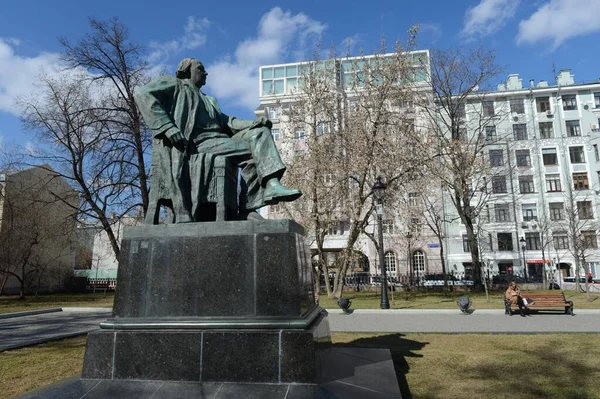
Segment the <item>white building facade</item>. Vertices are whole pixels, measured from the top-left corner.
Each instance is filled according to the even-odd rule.
[[[405,211],[399,210],[384,209],[383,224],[385,257],[385,263],[389,275],[398,277],[409,276],[417,277],[429,274],[441,273],[440,245],[437,239],[427,228],[421,217],[413,211],[420,208],[418,194],[408,189],[403,195],[405,200]],[[273,123],[272,134],[285,162],[287,156],[302,148],[309,132],[290,126],[286,111],[302,89],[302,72],[307,62],[261,66],[259,73],[260,106],[255,111],[256,117],[267,116]],[[352,104],[352,94],[349,88],[349,71],[353,62],[368,62],[369,57],[351,57],[326,61],[335,63],[335,79],[342,102],[351,110]],[[381,274],[378,255],[375,246],[367,236],[362,234],[353,248],[364,256],[357,267],[350,268],[349,272],[361,271],[372,274]],[[330,265],[347,243],[349,220],[341,220],[336,226],[330,228],[324,243],[326,262]],[[426,81],[429,74],[428,67],[429,52],[425,50],[409,53],[415,57],[427,62],[414,65],[414,80],[421,90],[426,90],[429,86]],[[409,103],[400,105],[414,122],[415,130],[426,124],[418,120],[423,117],[415,106]],[[261,209],[261,215],[267,218],[283,218],[276,207],[269,206]],[[325,124],[318,124],[316,135],[326,133],[331,127]],[[374,218],[370,227],[375,233],[376,223]]]
[[[488,144],[484,151],[484,160],[489,166],[488,184],[485,189],[486,202],[480,213],[478,234],[483,272],[492,275],[527,277],[532,282],[551,281],[561,282],[561,278],[575,275],[575,248],[579,248],[580,262],[587,264],[594,277],[600,277],[600,253],[597,242],[599,223],[600,157],[598,147],[600,143],[600,82],[577,84],[569,70],[561,70],[552,86],[543,80],[536,84],[532,79],[525,88],[518,75],[509,75],[507,82],[498,86],[498,91],[485,94],[485,101],[467,105],[465,117],[468,123],[472,108],[492,116],[500,110],[507,111],[484,127]],[[471,258],[464,225],[456,222],[446,225],[446,244],[450,269],[459,274],[471,274]],[[580,275],[584,276],[584,269],[580,268]]]

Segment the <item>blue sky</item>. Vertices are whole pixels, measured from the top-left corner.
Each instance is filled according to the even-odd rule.
[[[553,81],[552,69],[571,68],[578,83],[600,79],[600,56],[597,45],[600,40],[600,0],[423,0],[416,2],[389,0],[366,2],[338,1],[227,1],[175,3],[151,0],[141,2],[106,0],[101,1],[65,0],[57,1],[33,0],[26,3],[6,2],[0,14],[0,145],[9,143],[32,145],[33,139],[24,133],[18,118],[19,112],[14,103],[15,96],[26,95],[35,91],[35,76],[42,66],[48,71],[58,64],[59,37],[63,36],[76,41],[89,31],[87,18],[106,19],[116,16],[129,28],[131,39],[145,46],[148,59],[153,66],[171,71],[181,58],[193,56],[204,62],[209,72],[206,92],[218,98],[224,111],[232,115],[251,118],[253,109],[258,105],[258,65],[298,61],[309,58],[314,44],[320,39],[326,47],[333,45],[343,51],[349,39],[356,54],[361,47],[368,53],[377,48],[382,37],[389,41],[406,38],[406,31],[414,24],[421,25],[416,45],[421,49],[481,45],[497,51],[498,63],[506,67],[506,75],[518,72],[525,83],[531,79]]]

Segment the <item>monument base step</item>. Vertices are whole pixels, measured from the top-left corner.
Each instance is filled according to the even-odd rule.
[[[317,351],[317,357],[322,366],[323,372],[318,384],[278,383],[190,382],[92,379],[83,379],[77,376],[26,394],[19,397],[21,399],[84,399],[106,398],[125,399],[138,398],[142,399],[185,398],[209,398],[214,399],[237,398],[298,399],[365,399],[402,398],[399,387],[390,351],[386,349],[346,348],[337,346]]]

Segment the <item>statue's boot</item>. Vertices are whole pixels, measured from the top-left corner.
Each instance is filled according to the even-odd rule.
[[[277,178],[273,178],[268,181],[264,191],[263,197],[266,204],[275,204],[279,202],[286,202],[293,201],[299,198],[302,194],[301,190],[286,188]]]
[[[248,210],[246,211],[241,212],[238,216],[239,220],[266,220],[260,214],[253,210]]]

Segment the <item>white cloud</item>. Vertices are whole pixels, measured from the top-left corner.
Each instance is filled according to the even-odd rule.
[[[533,44],[541,41],[552,40],[552,48],[555,49],[568,39],[578,36],[600,31],[600,1],[596,0],[552,0],[539,7],[527,20],[522,20],[519,24],[519,30],[516,38],[517,44]]]
[[[479,4],[474,7],[467,9],[464,20],[464,25],[461,34],[469,38],[478,37],[482,37],[490,35],[498,31],[507,23],[509,19],[513,17],[521,0],[482,0]]]
[[[183,51],[196,49],[206,44],[207,38],[206,32],[210,26],[210,21],[205,18],[199,19],[193,16],[188,16],[187,22],[184,28],[184,34],[181,38],[164,42],[149,42],[150,53],[148,59],[149,63],[154,64],[164,64],[166,59]]]
[[[33,57],[24,57],[20,56],[15,53],[15,47],[19,43],[18,39],[4,39],[0,38],[0,110],[8,112],[15,115],[19,115],[19,111],[15,104],[15,99],[20,96],[29,94],[35,89],[36,78],[39,74],[42,68],[50,73],[55,73],[59,65],[59,54],[43,52]]]
[[[235,53],[207,66],[209,74],[207,87],[210,93],[235,105],[253,109],[258,105],[258,97],[259,85],[258,72],[259,66],[283,62],[289,59],[298,60],[305,59],[314,39],[320,37],[326,28],[325,24],[312,19],[303,13],[293,14],[278,7],[274,7],[261,18],[258,25],[256,37],[246,39],[238,45]]]

